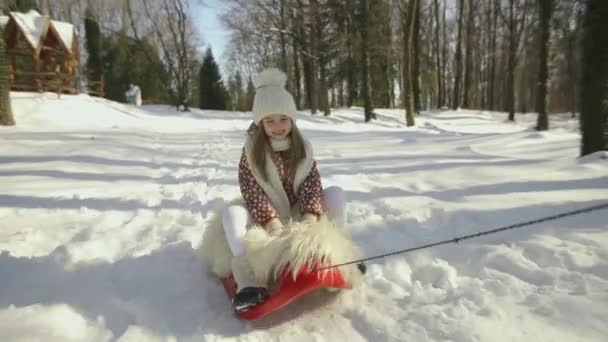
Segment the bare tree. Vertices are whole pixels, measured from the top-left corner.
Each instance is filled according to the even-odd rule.
[[[170,78],[167,90],[175,105],[185,111],[189,110],[191,94],[191,89],[194,71],[192,62],[197,58],[193,39],[196,35],[188,14],[188,5],[185,0],[167,0],[160,3],[151,4],[147,1],[142,2],[142,9],[151,27],[151,31],[158,42],[163,60],[168,71]],[[132,30],[136,40],[139,41],[143,38],[135,23],[131,1],[126,0],[128,13]]]
[[[399,105],[407,107],[413,102],[413,112],[426,105],[478,108],[508,111],[513,120],[515,110],[526,111],[534,108],[541,92],[538,86],[538,59],[541,49],[536,33],[541,29],[535,4],[540,0],[491,0],[425,1],[403,0],[355,1],[333,0],[225,0],[232,4],[227,22],[233,33],[229,46],[229,68],[238,69],[244,75],[270,64],[286,69],[295,99],[315,111],[317,106],[325,112],[333,105],[364,104],[369,90],[372,106],[392,106],[396,95],[402,96]],[[579,51],[575,48],[581,35],[576,14],[585,0],[573,0],[569,2],[555,2],[552,34],[555,38],[548,53],[552,58],[552,81],[547,86],[547,110],[571,110],[576,101],[577,77],[581,64]],[[362,8],[369,8],[366,18]],[[414,42],[408,42],[411,34]]]

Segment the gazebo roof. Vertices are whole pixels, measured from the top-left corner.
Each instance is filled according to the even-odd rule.
[[[38,49],[40,46],[42,34],[44,30],[48,24],[49,17],[40,15],[36,10],[31,10],[26,13],[14,12],[10,12],[10,16],[14,19],[16,23],[19,28],[24,34],[27,40],[34,49]]]
[[[51,20],[51,24],[55,29],[59,37],[67,50],[71,52],[72,48],[72,44],[75,37],[74,30],[74,26],[70,23],[53,20]]]
[[[46,31],[48,26],[52,26],[67,51],[72,52],[72,46],[75,34],[73,25],[69,23],[60,21],[52,20],[47,16],[41,15],[36,10],[31,10],[26,13],[14,12],[10,12],[10,17],[12,17],[19,28],[24,34],[27,40],[34,49],[38,49],[40,47],[43,36]],[[0,23],[2,23],[2,19],[0,19]]]

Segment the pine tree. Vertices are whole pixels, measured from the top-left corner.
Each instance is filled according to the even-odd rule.
[[[15,121],[13,116],[11,103],[10,96],[10,91],[8,79],[8,67],[7,60],[5,52],[5,43],[3,38],[4,34],[4,30],[0,28],[0,125],[15,125]]]
[[[145,102],[168,104],[170,100],[166,87],[169,77],[158,55],[156,46],[146,39],[138,42],[128,38],[119,32],[108,36],[101,36],[102,48],[104,53],[101,57],[103,69],[104,85],[104,96],[115,101],[125,102],[125,94],[130,84],[139,85]],[[150,55],[153,60],[149,61]]]
[[[14,11],[21,12],[25,13],[32,9],[37,11],[40,12],[38,5],[37,0],[13,0],[13,1],[9,3],[8,7],[10,11]]]
[[[200,71],[199,78],[200,85],[199,92],[200,90],[199,107],[202,109],[209,109],[226,110],[226,94],[227,94],[222,81],[218,66],[214,59],[213,54],[210,48],[208,48],[205,55]]]
[[[86,74],[89,84],[93,85],[94,82],[100,82],[103,73],[100,54],[101,52],[101,41],[99,25],[94,18],[91,9],[87,8],[84,21],[86,41],[85,45],[88,55],[86,63]],[[89,86],[90,90],[95,90],[93,86]]]
[[[251,77],[249,77],[246,93],[245,110],[249,111],[252,110],[253,106],[253,102],[255,94],[255,87],[254,85]]]
[[[230,110],[245,111],[245,96],[243,88],[243,84],[241,74],[238,70],[229,80],[228,85],[228,91],[231,102]]]
[[[236,84],[236,74],[232,74],[228,79],[227,86],[227,92],[229,99],[228,104],[226,107],[226,109],[234,111],[237,110],[238,104],[238,92]]]

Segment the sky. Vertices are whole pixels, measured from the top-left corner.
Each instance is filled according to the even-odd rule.
[[[215,58],[222,70],[226,70],[223,61],[226,57],[224,56],[225,46],[228,40],[228,32],[223,26],[220,20],[220,16],[228,9],[221,0],[205,0],[205,3],[198,3],[194,5],[194,21],[205,45],[203,51],[207,49],[208,46],[211,46]]]

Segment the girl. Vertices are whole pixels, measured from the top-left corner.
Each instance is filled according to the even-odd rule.
[[[346,220],[345,213],[345,202],[341,188],[333,187],[323,190],[320,176],[310,143],[303,138],[296,125],[296,107],[292,97],[284,88],[286,75],[276,69],[266,69],[258,75],[254,81],[256,88],[253,107],[254,122],[250,126],[239,165],[239,182],[244,205],[231,205],[223,210],[222,221],[227,241],[233,255],[232,264],[232,273],[239,289],[233,300],[234,310],[241,311],[256,305],[268,297],[267,285],[256,280],[252,272],[251,261],[246,259],[243,239],[249,226],[255,224],[265,228],[270,235],[278,235],[289,232],[286,227],[291,221],[303,221],[314,225],[319,219],[320,215],[327,211],[327,217],[337,225],[344,226]]]

